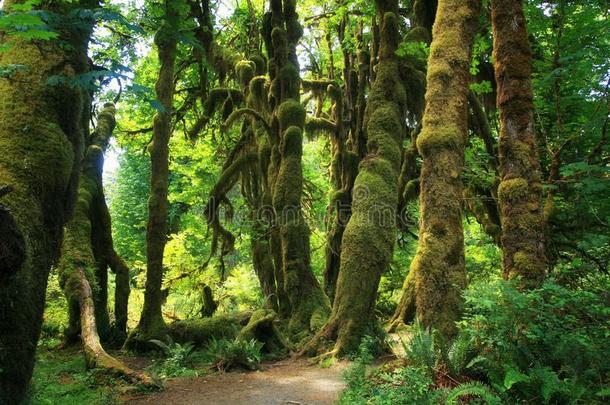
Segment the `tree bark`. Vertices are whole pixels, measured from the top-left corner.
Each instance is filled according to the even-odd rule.
[[[433,28],[432,41],[428,63],[426,101],[422,130],[417,139],[417,148],[423,160],[420,178],[420,221],[418,247],[410,271],[415,272],[417,317],[424,327],[438,329],[444,336],[450,336],[456,332],[454,323],[460,311],[461,301],[461,290],[465,287],[466,281],[461,204],[462,194],[461,174],[464,163],[464,148],[467,141],[467,101],[471,46],[477,27],[481,5],[479,0],[440,0]]]
[[[522,0],[494,1],[492,3],[492,19],[494,39],[494,67],[497,86],[497,103],[500,114],[500,135],[499,139],[500,183],[498,187],[498,194],[502,228],[503,270],[505,278],[521,277],[524,284],[530,286],[540,285],[545,275],[546,263],[544,225],[540,164],[534,129],[532,88],[530,78],[532,67],[532,56],[528,40],[526,22],[523,12]]]
[[[48,273],[58,255],[65,220],[70,215],[75,201],[83,143],[88,121],[88,94],[79,87],[47,84],[51,76],[60,75],[70,79],[88,70],[87,48],[92,28],[87,25],[78,30],[62,29],[60,38],[66,46],[55,40],[30,42],[0,34],[0,42],[4,44],[14,41],[8,50],[0,53],[0,65],[24,65],[28,67],[0,80],[0,188],[7,185],[1,196],[0,217],[0,367],[0,403],[11,405],[21,403],[32,374],[35,351],[42,322]],[[54,5],[52,11],[60,15],[68,14],[74,7],[91,8],[98,4],[94,1],[81,1],[73,4]],[[10,6],[17,1],[4,1],[5,12],[10,13]]]
[[[161,291],[163,275],[163,257],[167,237],[168,203],[169,165],[169,142],[171,135],[171,119],[173,107],[173,98],[175,90],[174,73],[177,48],[178,12],[170,1],[166,1],[165,6],[166,14],[163,22],[156,34],[154,41],[157,48],[160,65],[159,74],[155,88],[157,99],[162,107],[155,115],[153,123],[153,137],[149,149],[151,161],[150,194],[148,204],[149,218],[148,218],[146,243],[147,249],[147,274],[145,286],[144,304],[138,327],[133,337],[141,343],[146,342],[151,339],[159,339],[164,337],[166,326],[162,313],[163,295]]]

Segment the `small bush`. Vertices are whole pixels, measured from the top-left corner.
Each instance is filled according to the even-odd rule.
[[[262,360],[262,351],[263,343],[259,342],[254,339],[250,340],[236,339],[231,340],[227,339],[211,339],[204,351],[203,356],[205,360],[213,368],[223,371],[227,371],[234,368],[241,367],[251,370],[256,369]]]
[[[191,343],[186,343],[182,344],[175,342],[168,335],[167,339],[167,343],[157,340],[150,340],[149,342],[154,344],[161,350],[165,357],[165,358],[160,369],[161,373],[161,377],[173,377],[185,374],[189,369],[191,362],[192,355],[194,351],[194,345]]]

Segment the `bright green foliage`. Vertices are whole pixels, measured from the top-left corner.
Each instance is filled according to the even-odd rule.
[[[365,404],[391,405],[398,404],[415,404],[430,405],[442,403],[442,391],[436,391],[432,390],[433,381],[425,369],[414,367],[400,367],[392,369],[378,369],[369,374],[364,364],[357,362],[345,372],[345,378],[348,385],[347,389],[342,395],[338,403],[342,405]]]
[[[607,357],[610,347],[608,336],[610,314],[605,297],[609,285],[607,277],[599,277],[596,281],[597,285],[582,289],[569,289],[549,281],[537,289],[523,292],[517,289],[515,283],[501,282],[474,285],[466,294],[467,311],[464,320],[460,322],[460,329],[473,343],[478,355],[469,365],[470,370],[485,374],[491,386],[511,400],[538,401],[542,398],[545,403],[571,403],[575,402],[591,403],[602,402],[603,397],[595,395],[604,389],[604,381],[608,380],[610,369]]]

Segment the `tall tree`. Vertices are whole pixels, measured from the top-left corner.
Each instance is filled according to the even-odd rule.
[[[149,149],[151,161],[150,194],[148,202],[148,218],[146,243],[147,251],[147,268],[143,309],[137,329],[137,340],[144,342],[154,338],[163,338],[166,326],[162,313],[163,295],[161,290],[164,270],[163,265],[163,258],[167,237],[169,168],[169,142],[172,131],[172,116],[175,87],[174,75],[177,50],[178,30],[180,10],[180,2],[166,0],[164,4],[165,13],[161,25],[154,38],[160,64],[159,73],[155,88],[156,97],[160,104],[159,109],[155,115],[153,122],[153,136]]]
[[[71,311],[71,322],[79,326],[87,368],[101,368],[148,385],[154,385],[153,381],[148,375],[134,371],[106,352],[100,343],[99,320],[108,322],[107,308],[98,309],[98,305],[107,305],[106,300],[97,300],[93,290],[107,289],[107,284],[98,280],[107,273],[107,263],[112,255],[112,260],[120,260],[112,248],[105,245],[106,241],[94,235],[104,235],[109,232],[108,225],[97,211],[104,198],[102,181],[103,155],[109,143],[115,124],[115,109],[113,104],[105,106],[98,116],[97,127],[85,152],[82,172],[79,180],[78,197],[73,216],[66,225],[66,233],[58,266],[62,283]],[[123,279],[129,275],[119,274],[117,280]],[[125,297],[119,296],[119,301],[125,301]],[[128,272],[127,267],[119,269]],[[76,315],[72,313],[75,306]]]
[[[540,164],[534,128],[533,99],[531,81],[532,59],[523,7],[521,0],[509,0],[503,1],[493,0],[492,5],[492,18],[494,42],[494,67],[497,86],[497,103],[500,114],[499,156],[501,181],[498,187],[498,196],[501,215],[503,260],[503,270],[505,278],[522,277],[525,284],[538,285],[544,277],[546,265],[545,254],[545,239]]]
[[[464,150],[467,140],[468,119],[467,100],[469,81],[470,52],[477,27],[481,5],[479,0],[440,0],[433,28],[431,45],[428,63],[426,101],[422,130],[417,139],[417,148],[423,160],[420,178],[420,220],[417,252],[411,265],[411,271],[415,272],[417,317],[425,327],[435,327],[446,336],[455,333],[454,321],[458,318],[461,301],[461,291],[465,286],[466,282],[461,204],[462,194],[461,174],[464,164]]]
[[[57,40],[29,40],[13,37],[7,32],[0,33],[0,41],[9,48],[0,54],[0,65],[21,66],[13,75],[0,77],[0,186],[5,186],[0,211],[0,404],[21,404],[31,376],[42,319],[48,275],[51,266],[57,257],[62,237],[64,222],[72,210],[76,195],[83,141],[89,122],[89,95],[82,87],[50,83],[49,79],[53,76],[69,80],[88,70],[87,49],[93,23],[90,19],[83,20],[71,12],[76,8],[91,8],[97,6],[97,1],[82,1],[76,2],[55,2],[50,7],[59,17],[57,30],[60,34]],[[4,1],[6,13],[13,13],[12,6],[22,1]],[[80,21],[67,21],[70,17]]]
[[[406,225],[406,219],[403,215],[409,201],[417,198],[417,188],[419,184],[419,172],[416,162],[417,155],[416,140],[422,125],[418,125],[412,132],[411,143],[403,151],[403,161],[399,181],[399,195],[398,212],[399,229]],[[416,0],[413,4],[412,27],[405,37],[405,41],[422,42],[430,44],[432,36],[432,30],[438,4],[437,0]],[[410,322],[414,319],[416,310],[415,282],[416,278],[414,272],[415,268],[410,268],[404,281],[400,300],[390,321],[388,331],[392,331],[402,324]],[[418,72],[413,69],[406,73],[408,77],[407,82],[413,82],[413,78]],[[421,124],[422,102],[418,111],[414,111],[418,124]],[[420,103],[426,88],[421,86]],[[424,73],[419,72],[423,77],[425,81]],[[412,99],[417,95],[410,95]],[[410,86],[413,91],[415,86]]]
[[[380,25],[380,38],[379,61],[376,66],[376,78],[372,85],[364,119],[367,153],[360,163],[353,190],[352,213],[343,235],[339,278],[331,317],[321,331],[306,347],[306,351],[318,350],[326,339],[336,340],[333,354],[341,355],[356,348],[374,320],[374,311],[377,289],[382,272],[390,263],[396,236],[395,219],[398,196],[397,185],[401,159],[400,146],[404,135],[407,97],[399,74],[398,59],[395,53],[400,40],[399,33],[398,2],[394,0],[376,0],[377,20]]]
[[[273,185],[272,203],[279,236],[279,248],[284,289],[290,302],[291,309],[289,327],[292,333],[315,331],[322,326],[331,309],[327,298],[312,271],[310,262],[309,229],[303,215],[301,202],[303,186],[302,157],[303,130],[306,112],[299,100],[301,83],[296,47],[303,31],[298,19],[295,0],[270,0],[270,11],[266,16],[263,32],[269,56],[269,74],[271,79],[269,93],[271,112],[271,161],[269,167],[270,181]]]

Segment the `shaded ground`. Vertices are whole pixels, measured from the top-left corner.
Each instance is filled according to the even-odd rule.
[[[309,365],[305,360],[286,359],[278,362],[263,364],[260,370],[252,372],[231,372],[191,378],[176,378],[166,382],[164,391],[129,396],[123,398],[125,403],[134,404],[181,405],[185,404],[234,405],[244,404],[253,405],[270,405],[283,404],[302,405],[311,404],[316,405],[333,404],[345,386],[341,375],[347,364],[341,363],[328,368]]]

